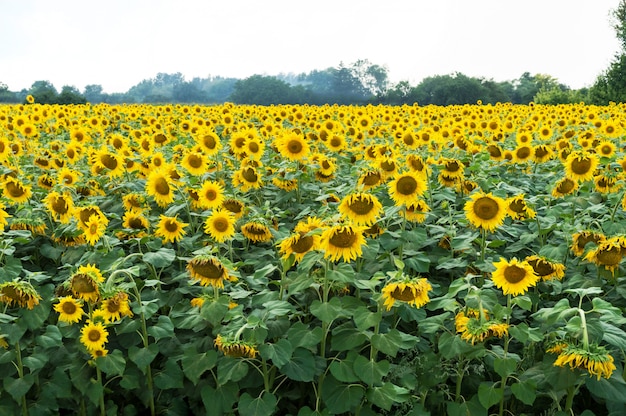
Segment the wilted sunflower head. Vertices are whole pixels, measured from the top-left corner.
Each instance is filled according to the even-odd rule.
[[[577,256],[583,256],[587,244],[591,243],[597,245],[607,240],[604,234],[590,230],[583,230],[572,235],[572,242],[571,249],[573,253]]]
[[[189,271],[191,279],[199,281],[200,285],[205,286],[211,286],[219,288],[224,288],[224,280],[233,281],[237,279],[229,275],[229,272],[222,262],[214,256],[210,255],[197,255],[188,262],[186,269]]]
[[[9,306],[13,306],[26,307],[30,310],[34,308],[34,306],[38,305],[40,300],[42,299],[30,282],[18,280],[6,282],[0,284],[0,302],[7,304]]]
[[[104,282],[104,278],[98,268],[94,265],[89,264],[85,266],[80,266],[78,270],[70,278],[70,289],[74,296],[86,301],[95,302],[100,298],[100,291],[99,284]]]
[[[225,337],[218,335],[214,342],[215,345],[224,355],[232,357],[240,357],[255,358],[258,352],[254,343],[244,341],[236,339],[233,337]]]
[[[406,303],[417,308],[424,306],[429,300],[428,292],[432,290],[432,287],[426,278],[417,277],[413,278],[405,276],[399,280],[389,282],[382,288],[382,296],[384,300],[384,305],[388,311],[393,307],[396,301]]]
[[[564,276],[565,267],[563,264],[554,262],[547,259],[547,258],[535,255],[525,258],[525,261],[530,265],[541,280],[545,281],[553,279],[561,280]]]

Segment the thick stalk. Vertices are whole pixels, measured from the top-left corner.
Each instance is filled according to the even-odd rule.
[[[19,378],[23,379],[24,375],[24,370],[21,355],[21,351],[20,346],[18,340],[15,347],[16,351],[17,369]],[[22,413],[23,416],[28,416],[28,410],[26,398],[26,394],[24,394],[21,399]]]
[[[151,369],[151,365],[149,363],[146,368],[146,382],[148,390],[148,395],[150,414],[151,416],[155,416],[154,390],[153,386],[153,382]],[[148,349],[149,343],[148,336],[147,325],[143,309],[140,314],[141,324],[142,336],[141,336],[144,348]],[[136,285],[134,287],[137,300],[141,308],[141,298],[140,293]]]

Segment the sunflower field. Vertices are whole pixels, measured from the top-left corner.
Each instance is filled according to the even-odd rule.
[[[0,414],[23,415],[310,415],[619,415],[626,413],[626,266],[621,263],[626,253],[626,106],[556,105],[371,106],[105,105],[40,105],[29,100],[29,104],[0,106]]]

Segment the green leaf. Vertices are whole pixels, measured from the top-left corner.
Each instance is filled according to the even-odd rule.
[[[410,392],[406,389],[388,382],[379,387],[370,387],[367,391],[366,397],[371,402],[377,406],[385,410],[390,411],[393,405],[397,403],[404,403],[410,396]]]
[[[145,319],[148,319],[152,317],[159,309],[158,299],[151,299],[153,300],[146,301],[142,301],[138,311],[134,310],[135,313],[143,314]]]
[[[340,299],[335,297],[328,302],[321,302],[318,300],[314,300],[311,305],[310,308],[311,313],[319,319],[325,322],[329,323],[336,319],[344,317],[348,317],[349,315],[342,307]]]
[[[37,337],[36,341],[38,345],[44,348],[59,348],[62,344],[62,335],[59,329],[56,325],[48,325],[45,332]]]
[[[201,316],[209,322],[214,327],[218,327],[222,321],[229,309],[228,306],[228,300],[221,296],[218,300],[205,302],[201,309]]]
[[[520,323],[516,325],[509,327],[509,332],[512,337],[523,343],[525,343],[529,341],[534,342],[540,342],[543,338],[543,333],[541,328],[531,328],[525,323]]]
[[[316,367],[315,358],[310,350],[302,348],[296,348],[291,359],[283,365],[279,367],[280,371],[292,380],[307,382],[313,381],[315,378]]]
[[[534,403],[536,396],[536,386],[534,382],[528,381],[523,381],[518,383],[513,383],[511,386],[511,390],[515,397],[519,400],[525,404],[530,406]]]
[[[320,327],[310,328],[306,325],[300,322],[295,322],[289,329],[287,333],[287,338],[294,348],[301,347],[310,348],[308,349],[316,348],[321,341],[322,335],[322,330]]]
[[[502,398],[502,390],[496,387],[496,385],[490,382],[482,382],[478,388],[478,395],[480,403],[487,409],[496,404],[499,403]]]
[[[517,360],[513,358],[509,357],[504,358],[500,357],[496,357],[494,360],[494,369],[499,376],[504,377],[509,376],[515,372],[517,365]]]
[[[384,334],[374,334],[371,339],[372,346],[384,353],[393,357],[395,357],[399,349],[408,349],[414,347],[419,340],[417,337],[401,332],[395,328]]]
[[[160,372],[154,377],[154,382],[155,386],[162,390],[169,389],[176,389],[183,388],[184,374],[180,367],[175,359],[171,358],[166,361],[164,369]]]
[[[610,324],[605,322],[600,321],[599,323],[603,331],[602,338],[604,341],[622,350],[622,351],[626,351],[626,332],[621,329]]]
[[[219,360],[218,359],[217,378],[218,385],[222,386],[229,382],[237,382],[244,378],[248,373],[249,367],[245,360],[226,356]]]
[[[209,350],[203,353],[197,353],[196,351],[186,350],[181,361],[183,371],[186,377],[196,385],[204,372],[213,368],[216,364],[218,356],[217,351],[213,350]]]
[[[347,351],[355,349],[364,344],[367,340],[367,336],[356,328],[351,323],[347,323],[337,327],[332,331],[331,348],[336,351]]]
[[[21,309],[21,318],[19,325],[23,325],[25,324],[28,329],[35,330],[42,328],[44,323],[47,319],[50,313],[50,309],[48,305],[40,304],[31,310],[25,309]]]
[[[113,352],[103,357],[96,358],[96,365],[105,373],[110,376],[113,375],[113,376],[117,375],[122,376],[125,370],[126,362],[124,356],[120,350],[114,350]]]
[[[280,367],[286,364],[290,359],[292,355],[294,349],[291,343],[286,339],[281,339],[277,342],[272,344],[272,343],[261,344],[258,348],[260,354],[263,358],[267,360],[271,360],[276,367]]]
[[[272,394],[264,391],[260,396],[254,399],[246,392],[241,395],[238,405],[238,413],[242,416],[268,416],[273,415],[277,408],[277,398]]]
[[[147,368],[152,362],[158,354],[158,346],[155,344],[149,344],[148,347],[141,348],[134,346],[129,347],[128,352],[128,356],[131,361],[136,364],[139,369],[146,375]]]
[[[364,331],[370,328],[374,327],[380,323],[382,319],[382,312],[371,312],[368,308],[364,306],[360,306],[354,311],[353,315],[353,319],[356,326],[359,331]]]
[[[335,378],[331,376],[325,378],[321,391],[322,398],[331,414],[339,414],[349,412],[357,407],[360,403],[364,395],[364,387],[358,384],[343,384],[334,379]]]
[[[41,244],[38,249],[39,252],[42,256],[55,261],[59,259],[60,259],[61,256],[63,252],[63,250],[50,245],[51,244]]]
[[[28,392],[34,383],[34,376],[31,374],[27,374],[22,378],[16,378],[4,377],[3,381],[4,391],[9,393],[15,401],[19,402],[24,395]]]
[[[174,249],[166,248],[162,247],[155,252],[148,252],[143,255],[143,261],[154,266],[156,268],[163,268],[168,266],[175,260],[176,256]]]
[[[330,364],[329,369],[332,375],[339,381],[349,383],[359,382],[359,377],[355,373],[353,369],[353,361],[343,360],[335,360]]]
[[[389,373],[390,363],[386,360],[379,361],[371,360],[359,354],[354,361],[353,369],[356,375],[364,382],[370,386],[383,384],[382,383],[383,378]]]
[[[174,336],[174,326],[169,316],[163,315],[158,316],[157,324],[149,326],[147,330],[148,334],[152,336],[157,341],[163,338],[169,338]]]
[[[608,379],[602,378],[598,379],[594,377],[586,378],[585,385],[593,395],[608,401],[621,404],[621,409],[626,402],[626,383],[620,375],[615,375]]]
[[[211,415],[220,416],[226,414],[232,414],[232,409],[237,399],[239,392],[237,383],[229,383],[215,388],[208,384],[204,384],[200,393],[202,401],[204,405],[206,414]]]
[[[266,265],[259,269],[255,270],[253,277],[255,281],[258,281],[266,277],[271,274],[276,270],[277,270],[277,266],[271,263],[267,263]]]
[[[519,306],[520,308],[524,310],[529,311],[532,309],[532,300],[527,296],[514,296],[512,300],[512,304]]]
[[[283,316],[287,316],[294,313],[296,311],[293,305],[286,301],[276,300],[265,302],[261,305],[267,309],[267,318],[270,319]]]

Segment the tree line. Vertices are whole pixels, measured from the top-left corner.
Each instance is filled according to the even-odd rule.
[[[82,92],[72,86],[63,86],[59,93],[49,81],[35,81],[30,88],[15,92],[10,91],[6,85],[0,82],[0,102],[11,103],[25,102],[26,95],[32,95],[37,103],[60,104],[83,103],[181,103],[216,104],[227,102],[264,105],[281,104],[382,104],[397,105],[417,103],[421,105],[450,105],[454,104],[510,102],[516,104],[527,104],[531,102],[542,104],[577,103],[582,102],[604,106],[610,102],[626,102],[626,0],[622,0],[612,14],[612,25],[622,45],[609,67],[598,76],[591,87],[576,90],[569,87],[550,75],[525,72],[516,80],[502,81],[468,76],[460,72],[427,77],[415,86],[404,80],[394,84],[390,82],[387,68],[364,59],[348,64],[341,63],[337,66],[301,74],[255,75],[242,79],[214,76],[186,80],[181,73],[159,73],[153,78],[143,80],[123,93],[104,93],[101,84],[86,85]]]

